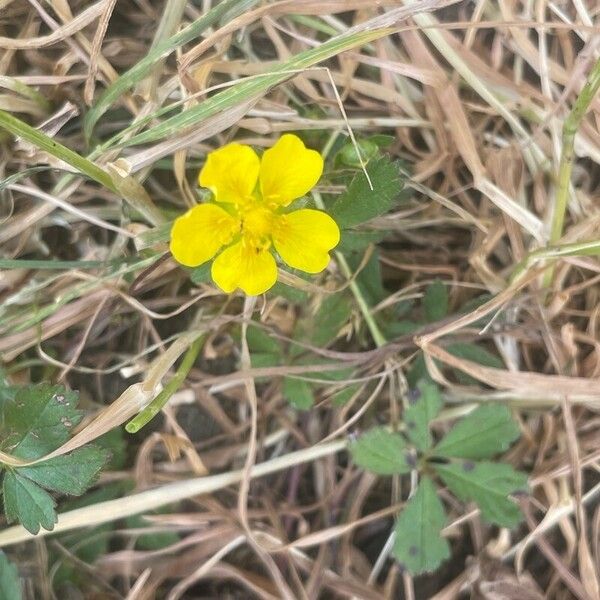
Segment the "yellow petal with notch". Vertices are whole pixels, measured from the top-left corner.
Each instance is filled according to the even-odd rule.
[[[236,143],[232,143],[208,154],[206,162],[199,175],[199,186],[211,189],[217,202],[236,203],[248,201],[251,197],[257,183],[260,166],[260,160],[252,148],[248,146]]]
[[[265,151],[261,160],[259,177],[261,190],[264,199],[268,202],[283,206],[287,206],[294,200],[304,195],[313,188],[321,176],[323,169],[323,159],[317,151],[307,149],[301,139],[292,134],[284,134],[273,147]]]
[[[274,285],[277,279],[277,267],[273,256],[268,250],[259,248],[242,240],[222,251],[212,264],[211,274],[214,282],[226,293],[230,293],[239,288],[248,295],[255,296],[264,293]]]
[[[322,211],[311,209],[302,209],[278,217],[274,227],[272,238],[275,248],[285,263],[294,268],[310,273],[318,273],[324,270],[328,264],[330,259],[329,253],[340,241],[340,232],[337,224],[329,215]]]
[[[170,250],[177,262],[187,267],[196,267],[213,258],[223,245],[230,243],[235,235],[240,229],[240,222],[219,206],[212,204],[199,204],[176,219],[171,230]]]

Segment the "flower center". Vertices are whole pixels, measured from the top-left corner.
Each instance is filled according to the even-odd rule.
[[[243,237],[249,240],[254,245],[266,247],[271,244],[269,238],[272,231],[273,223],[273,212],[257,203],[246,208],[241,214],[242,232]]]

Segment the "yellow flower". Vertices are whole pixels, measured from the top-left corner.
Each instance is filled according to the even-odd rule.
[[[285,208],[312,189],[322,175],[323,161],[319,152],[307,149],[297,135],[287,134],[281,137],[273,147],[265,151],[261,160],[251,147],[233,142],[209,154],[199,176],[200,185],[211,190],[215,201],[197,205],[178,218],[172,226],[170,248],[175,259],[185,266],[196,267],[216,257],[210,270],[214,281],[223,291],[230,293],[240,287],[247,295],[259,295],[271,288],[277,280],[277,266],[271,250],[275,250],[281,259],[290,267],[314,274],[323,271],[329,262],[329,252],[339,243],[340,231],[334,220],[324,212],[312,209],[303,209],[287,212]]]

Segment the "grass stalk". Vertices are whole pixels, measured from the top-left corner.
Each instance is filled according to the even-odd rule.
[[[125,428],[128,433],[137,433],[157,415],[167,403],[172,396],[182,385],[195,362],[203,346],[206,335],[202,334],[192,342],[175,374],[169,381],[158,395],[135,417],[128,422]]]
[[[593,99],[600,88],[600,60],[598,60],[589,75],[569,114],[563,123],[562,138],[562,144],[555,199],[550,227],[549,246],[555,245],[561,238],[563,234],[565,218],[569,199],[569,190],[574,159],[575,158],[574,149],[575,137],[581,125],[583,119]],[[547,289],[553,278],[554,270],[552,266],[544,275],[543,287]]]
[[[84,123],[84,132],[86,139],[90,139],[94,126],[100,118],[119,97],[150,73],[154,65],[180,47],[196,38],[226,15],[232,18],[248,10],[253,5],[259,0],[224,0],[183,30],[155,46],[148,54],[114,82],[106,89],[86,116]]]
[[[562,145],[555,201],[550,230],[549,242],[552,246],[562,237],[566,212],[568,204],[569,188],[574,158],[574,143],[576,134],[587,111],[594,97],[600,88],[600,59],[594,66],[572,109],[563,124]]]
[[[14,135],[20,137],[31,144],[68,164],[80,173],[99,183],[109,190],[116,192],[116,188],[109,173],[94,163],[75,152],[5,111],[0,110],[0,127]]]

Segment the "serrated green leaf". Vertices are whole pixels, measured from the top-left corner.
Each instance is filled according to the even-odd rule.
[[[455,463],[443,464],[433,463],[432,465],[449,489],[460,499],[464,501],[473,501],[478,505],[485,520],[506,527],[514,527],[521,521],[521,513],[519,508],[508,496],[517,492],[527,491],[527,476],[523,473],[514,470],[510,465],[503,463],[460,461]]]
[[[31,480],[42,487],[53,491],[79,496],[93,484],[102,468],[109,459],[109,453],[104,449],[94,446],[85,446],[66,455],[59,456],[43,462],[26,467],[17,468],[18,474]]]
[[[447,315],[448,309],[448,296],[446,286],[439,280],[437,280],[427,287],[423,300],[423,305],[427,322],[433,322],[441,320]]]
[[[489,458],[507,450],[511,443],[519,437],[520,431],[516,423],[512,418],[510,410],[504,405],[491,404],[480,406],[457,423],[453,427],[436,446],[432,452],[436,456],[451,458],[480,459]]]
[[[6,555],[0,551],[0,599],[5,600],[22,600],[22,588],[17,567],[9,561]]]
[[[67,391],[63,386],[44,384],[22,387],[16,394],[14,400],[5,402],[4,407],[4,426],[7,432],[5,439],[0,444],[2,448],[21,458],[32,459],[38,458],[50,452],[68,440],[71,429],[81,420],[81,413],[75,408],[78,401],[77,392]]]
[[[308,410],[314,405],[314,396],[311,384],[304,380],[288,377],[284,377],[283,382],[283,396],[293,407],[299,410]]]
[[[423,451],[429,448],[432,443],[432,437],[430,431],[429,423],[439,412],[443,404],[438,387],[433,383],[425,381],[420,381],[413,393],[412,392],[409,397],[410,406],[404,411],[403,420],[406,427],[406,434],[419,451]]]
[[[417,489],[400,514],[396,522],[395,533],[394,556],[411,574],[416,575],[434,570],[451,555],[448,542],[441,536],[441,531],[445,524],[446,517],[443,505],[439,499],[434,485],[430,479],[423,477]]]
[[[404,181],[400,174],[398,165],[385,157],[371,160],[366,167],[373,185],[373,189],[370,188],[367,179],[362,171],[355,176],[345,193],[336,200],[331,209],[331,215],[342,229],[356,226],[385,213],[390,210],[403,188]]]
[[[55,504],[50,495],[30,480],[22,477],[10,469],[5,474],[3,484],[3,494],[5,514],[8,524],[18,520],[31,534],[38,534],[41,525],[44,529],[52,530],[57,519],[54,508]]]
[[[370,429],[357,440],[350,444],[350,451],[355,463],[365,469],[381,475],[389,475],[407,473],[411,470],[411,456],[404,440],[399,434],[390,432],[382,427]]]

